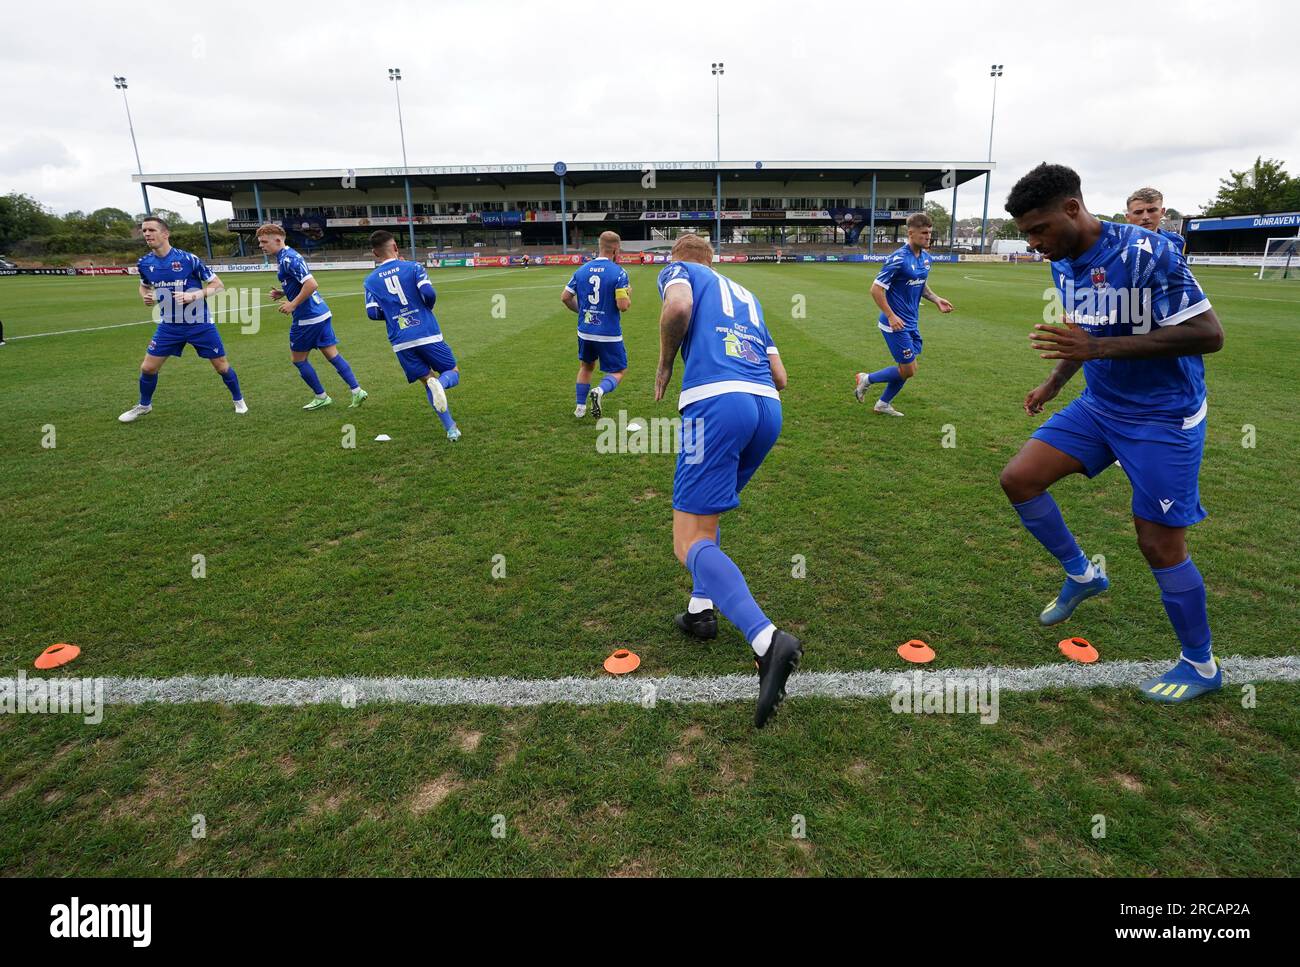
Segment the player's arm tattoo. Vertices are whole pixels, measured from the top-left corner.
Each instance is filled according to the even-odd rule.
[[[1150,332],[1140,335],[1116,337],[1098,340],[1097,357],[1101,359],[1169,357],[1210,354],[1220,350],[1224,342],[1224,333],[1216,314],[1212,309],[1179,324],[1153,328]]]
[[[927,283],[923,289],[921,297],[933,303],[938,304],[938,297],[932,290]]]
[[[692,302],[690,295],[686,293],[678,295],[673,290],[685,287],[670,286],[665,297],[660,322],[661,347],[658,366],[659,376],[665,380],[671,375],[676,355],[685,337],[691,316]]]

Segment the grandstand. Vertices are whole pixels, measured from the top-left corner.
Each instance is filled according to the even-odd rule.
[[[994,162],[861,161],[669,161],[553,164],[456,165],[286,171],[149,174],[132,176],[138,184],[231,203],[234,213],[229,225],[248,254],[255,252],[251,232],[263,221],[279,222],[289,231],[291,244],[305,251],[359,249],[374,228],[404,229],[414,247],[435,250],[487,247],[504,251],[585,248],[606,228],[619,232],[629,252],[664,244],[683,229],[697,230],[731,244],[856,246],[874,255],[876,244],[896,245],[907,216],[923,208],[926,193],[951,191],[955,225],[958,186],[995,170]]]

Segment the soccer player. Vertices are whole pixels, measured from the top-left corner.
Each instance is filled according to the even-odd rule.
[[[678,628],[700,639],[717,637],[716,607],[743,632],[757,657],[760,690],[753,723],[761,729],[785,697],[785,683],[803,655],[799,639],[776,628],[755,602],[737,565],[719,548],[719,516],[740,505],[739,495],[780,435],[782,415],[779,393],[787,384],[786,372],[767,330],[760,305],[749,291],[711,269],[713,250],[704,238],[689,232],[680,236],[672,247],[672,261],[659,275],[658,284],[663,303],[660,321],[661,346],[655,385],[656,402],[664,397],[679,348],[685,368],[678,403],[683,428],[673,486],[673,539],[675,555],[691,574],[695,586],[686,612],[675,617]]]
[[[206,298],[223,288],[223,283],[196,255],[170,246],[169,225],[159,217],[149,216],[141,221],[142,236],[150,252],[138,260],[139,293],[146,307],[158,306],[159,321],[140,367],[138,404],[120,415],[119,422],[130,423],[152,411],[152,398],[158,382],[158,374],[168,356],[181,356],[186,345],[193,345],[200,358],[208,359],[229,390],[237,415],[249,412],[236,373],[228,363],[220,336],[208,313]]]
[[[461,438],[461,432],[450,414],[446,391],[459,383],[459,372],[454,355],[446,343],[432,308],[437,295],[423,267],[417,263],[399,259],[397,242],[391,233],[379,229],[370,238],[373,253],[379,263],[363,283],[368,318],[386,321],[388,338],[409,383],[420,381],[424,384],[427,397],[447,433],[448,440],[454,442]]]
[[[1152,187],[1146,187],[1135,190],[1126,201],[1126,209],[1127,221],[1164,236],[1174,243],[1179,254],[1185,253],[1186,245],[1185,238],[1176,232],[1160,227],[1166,215],[1162,192]]]
[[[932,259],[925,251],[930,243],[933,227],[932,219],[924,213],[914,213],[906,220],[908,241],[888,257],[871,287],[872,298],[880,310],[878,325],[896,365],[870,373],[856,373],[854,396],[862,403],[868,384],[885,383],[885,388],[873,409],[875,413],[897,417],[905,415],[892,406],[892,401],[903,388],[906,381],[916,374],[922,341],[918,326],[920,300],[924,298],[934,303],[941,313],[953,312],[953,304],[937,295],[927,285]]]
[[[1025,413],[1036,416],[1082,366],[1087,383],[1081,395],[1047,420],[1002,471],[1001,485],[1025,526],[1061,564],[1066,574],[1061,592],[1040,614],[1041,624],[1054,625],[1068,619],[1080,602],[1109,588],[1109,581],[1088,562],[1047,488],[1073,472],[1094,477],[1119,460],[1132,485],[1132,512],[1139,546],[1151,569],[1181,648],[1181,659],[1166,673],[1141,684],[1143,697],[1162,702],[1182,702],[1223,687],[1223,673],[1212,654],[1205,585],[1187,550],[1186,529],[1207,516],[1199,498],[1198,477],[1205,442],[1207,406],[1202,355],[1220,350],[1224,332],[1209,302],[1171,240],[1134,225],[1098,221],[1084,206],[1079,176],[1066,166],[1042,164],[1016,182],[1005,205],[1032,248],[1051,261],[1050,272],[1065,311],[1066,325],[1036,324],[1029,340],[1043,358],[1059,360],[1046,381],[1025,397]]]
[[[308,358],[312,349],[319,349],[349,387],[351,392],[350,409],[359,406],[369,395],[360,386],[349,364],[339,351],[331,320],[331,311],[318,290],[318,285],[301,254],[286,245],[286,231],[278,225],[268,223],[260,226],[256,233],[259,245],[264,254],[275,256],[277,263],[277,277],[283,287],[269,290],[273,301],[285,300],[277,311],[292,318],[289,335],[292,362],[314,394],[314,399],[303,406],[303,410],[316,410],[332,404],[332,399],[326,392]]]
[[[589,410],[595,419],[601,418],[603,397],[618,386],[626,372],[627,360],[621,327],[621,313],[630,309],[630,286],[627,273],[617,262],[621,239],[614,231],[605,231],[599,236],[597,257],[577,269],[561,294],[561,301],[569,310],[578,314],[578,356],[580,364],[577,376],[575,417],[583,418]],[[596,389],[589,388],[597,359],[604,375]]]

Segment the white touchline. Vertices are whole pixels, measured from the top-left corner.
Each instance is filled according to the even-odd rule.
[[[214,703],[266,706],[340,705],[345,697],[358,704],[464,705],[514,707],[559,703],[580,705],[643,704],[650,693],[656,702],[709,704],[753,700],[757,687],[756,675],[736,675],[704,677],[571,677],[556,679],[353,677],[293,679],[223,676],[184,676],[165,678],[104,677],[104,704],[115,705]],[[1132,686],[1169,669],[1171,660],[1142,662],[1120,661],[1091,664],[1068,663],[1033,667],[1000,667],[937,669],[922,672],[923,676],[941,678],[997,677],[1000,691],[1032,692],[1056,688],[1079,689]],[[866,699],[890,696],[898,677],[912,675],[916,669],[910,666],[893,670],[797,673],[789,679],[788,696]],[[1300,681],[1300,655],[1259,658],[1236,657],[1221,659],[1231,686],[1264,681]]]

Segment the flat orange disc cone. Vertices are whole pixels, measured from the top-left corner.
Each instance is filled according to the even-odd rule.
[[[636,669],[640,663],[639,656],[626,649],[618,649],[605,660],[604,665],[605,670],[615,675],[620,675],[628,673]]]
[[[62,643],[57,643],[50,646],[37,657],[34,664],[37,669],[47,670],[55,668],[70,662],[80,654],[80,648],[74,644]]]
[[[916,639],[912,639],[899,646],[896,652],[907,662],[922,664],[931,662],[935,657],[935,651],[923,641]]]
[[[1069,659],[1083,663],[1092,663],[1098,661],[1099,655],[1096,649],[1085,639],[1078,637],[1073,637],[1059,642],[1059,649]]]

